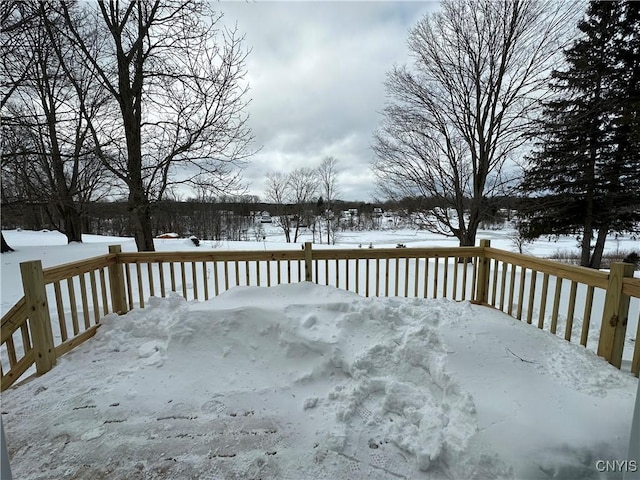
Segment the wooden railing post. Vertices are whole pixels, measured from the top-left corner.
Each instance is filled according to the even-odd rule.
[[[119,314],[123,314],[127,312],[127,306],[125,288],[123,269],[123,265],[119,262],[118,255],[121,251],[121,245],[113,245],[109,247],[109,254],[116,254],[116,264],[109,266],[109,274],[110,292],[113,311]]]
[[[20,266],[26,306],[35,354],[36,371],[39,375],[48,372],[56,363],[56,357],[50,318],[41,260],[22,262]]]
[[[623,278],[633,276],[634,268],[633,264],[615,263],[611,266],[606,294],[598,346],[597,355],[605,358],[611,364],[619,368],[621,367],[623,349],[624,345],[628,316],[630,298],[622,292],[623,283]]]
[[[483,252],[482,256],[479,260],[478,264],[476,288],[474,303],[481,304],[488,304],[489,280],[489,260]],[[485,248],[490,247],[490,240],[480,240],[480,247]]]
[[[304,246],[305,258],[305,282],[312,282],[312,257],[313,259],[312,250],[312,242],[305,242]]]

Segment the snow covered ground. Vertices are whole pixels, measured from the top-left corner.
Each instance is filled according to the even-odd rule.
[[[207,302],[186,302],[178,296],[152,299],[144,310],[135,310],[122,317],[106,316],[95,337],[62,358],[50,373],[2,393],[2,414],[15,479],[152,479],[303,479],[622,478],[622,472],[599,472],[600,461],[626,460],[637,379],[614,368],[588,350],[487,308],[444,300],[366,298],[330,287],[302,283],[269,287],[236,287]],[[21,296],[17,265],[26,259],[42,258],[44,267],[106,253],[108,244],[121,243],[125,252],[136,249],[132,240],[86,236],[84,245],[66,245],[56,232],[4,232],[8,241],[20,251],[2,256],[2,312]],[[342,239],[348,245],[451,245],[450,241],[419,233],[404,231],[395,235],[367,232]],[[264,242],[221,243],[214,248],[299,248],[278,243],[275,233]],[[181,240],[162,240],[157,247],[164,250],[196,248]],[[512,250],[507,236],[493,231],[492,245]],[[623,248],[640,250],[640,245],[629,240]]]

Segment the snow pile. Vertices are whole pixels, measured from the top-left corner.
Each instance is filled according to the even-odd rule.
[[[585,350],[488,309],[444,300],[400,299],[368,299],[330,287],[304,283],[271,287],[237,287],[208,302],[186,302],[180,297],[152,298],[148,307],[123,316],[107,315],[95,338],[63,357],[50,373],[2,394],[2,409],[15,478],[214,478],[335,479],[546,478],[553,475],[596,478],[595,460],[620,458],[628,440],[636,381]]]

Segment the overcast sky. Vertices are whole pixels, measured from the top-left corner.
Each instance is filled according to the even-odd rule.
[[[264,197],[265,176],[270,170],[287,172],[300,167],[316,167],[326,155],[338,158],[339,199],[372,201],[374,193],[373,179],[369,167],[373,154],[370,147],[373,133],[381,119],[380,113],[385,105],[385,74],[395,64],[408,63],[407,35],[410,30],[424,14],[437,8],[437,2],[269,2],[259,3],[221,2],[215,7],[224,14],[224,23],[231,25],[236,21],[239,31],[246,35],[245,46],[251,49],[247,64],[251,103],[249,107],[250,124],[261,151],[253,157],[244,174],[250,193]]]

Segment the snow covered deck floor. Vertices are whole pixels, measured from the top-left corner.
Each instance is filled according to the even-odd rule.
[[[589,351],[488,308],[444,300],[366,298],[330,287],[301,283],[267,288],[237,287],[208,302],[186,302],[179,297],[151,298],[151,305],[121,317],[107,316],[95,337],[62,358],[50,373],[2,393],[2,413],[15,479],[304,479],[601,478],[595,461],[625,458],[637,379],[609,365]]]

